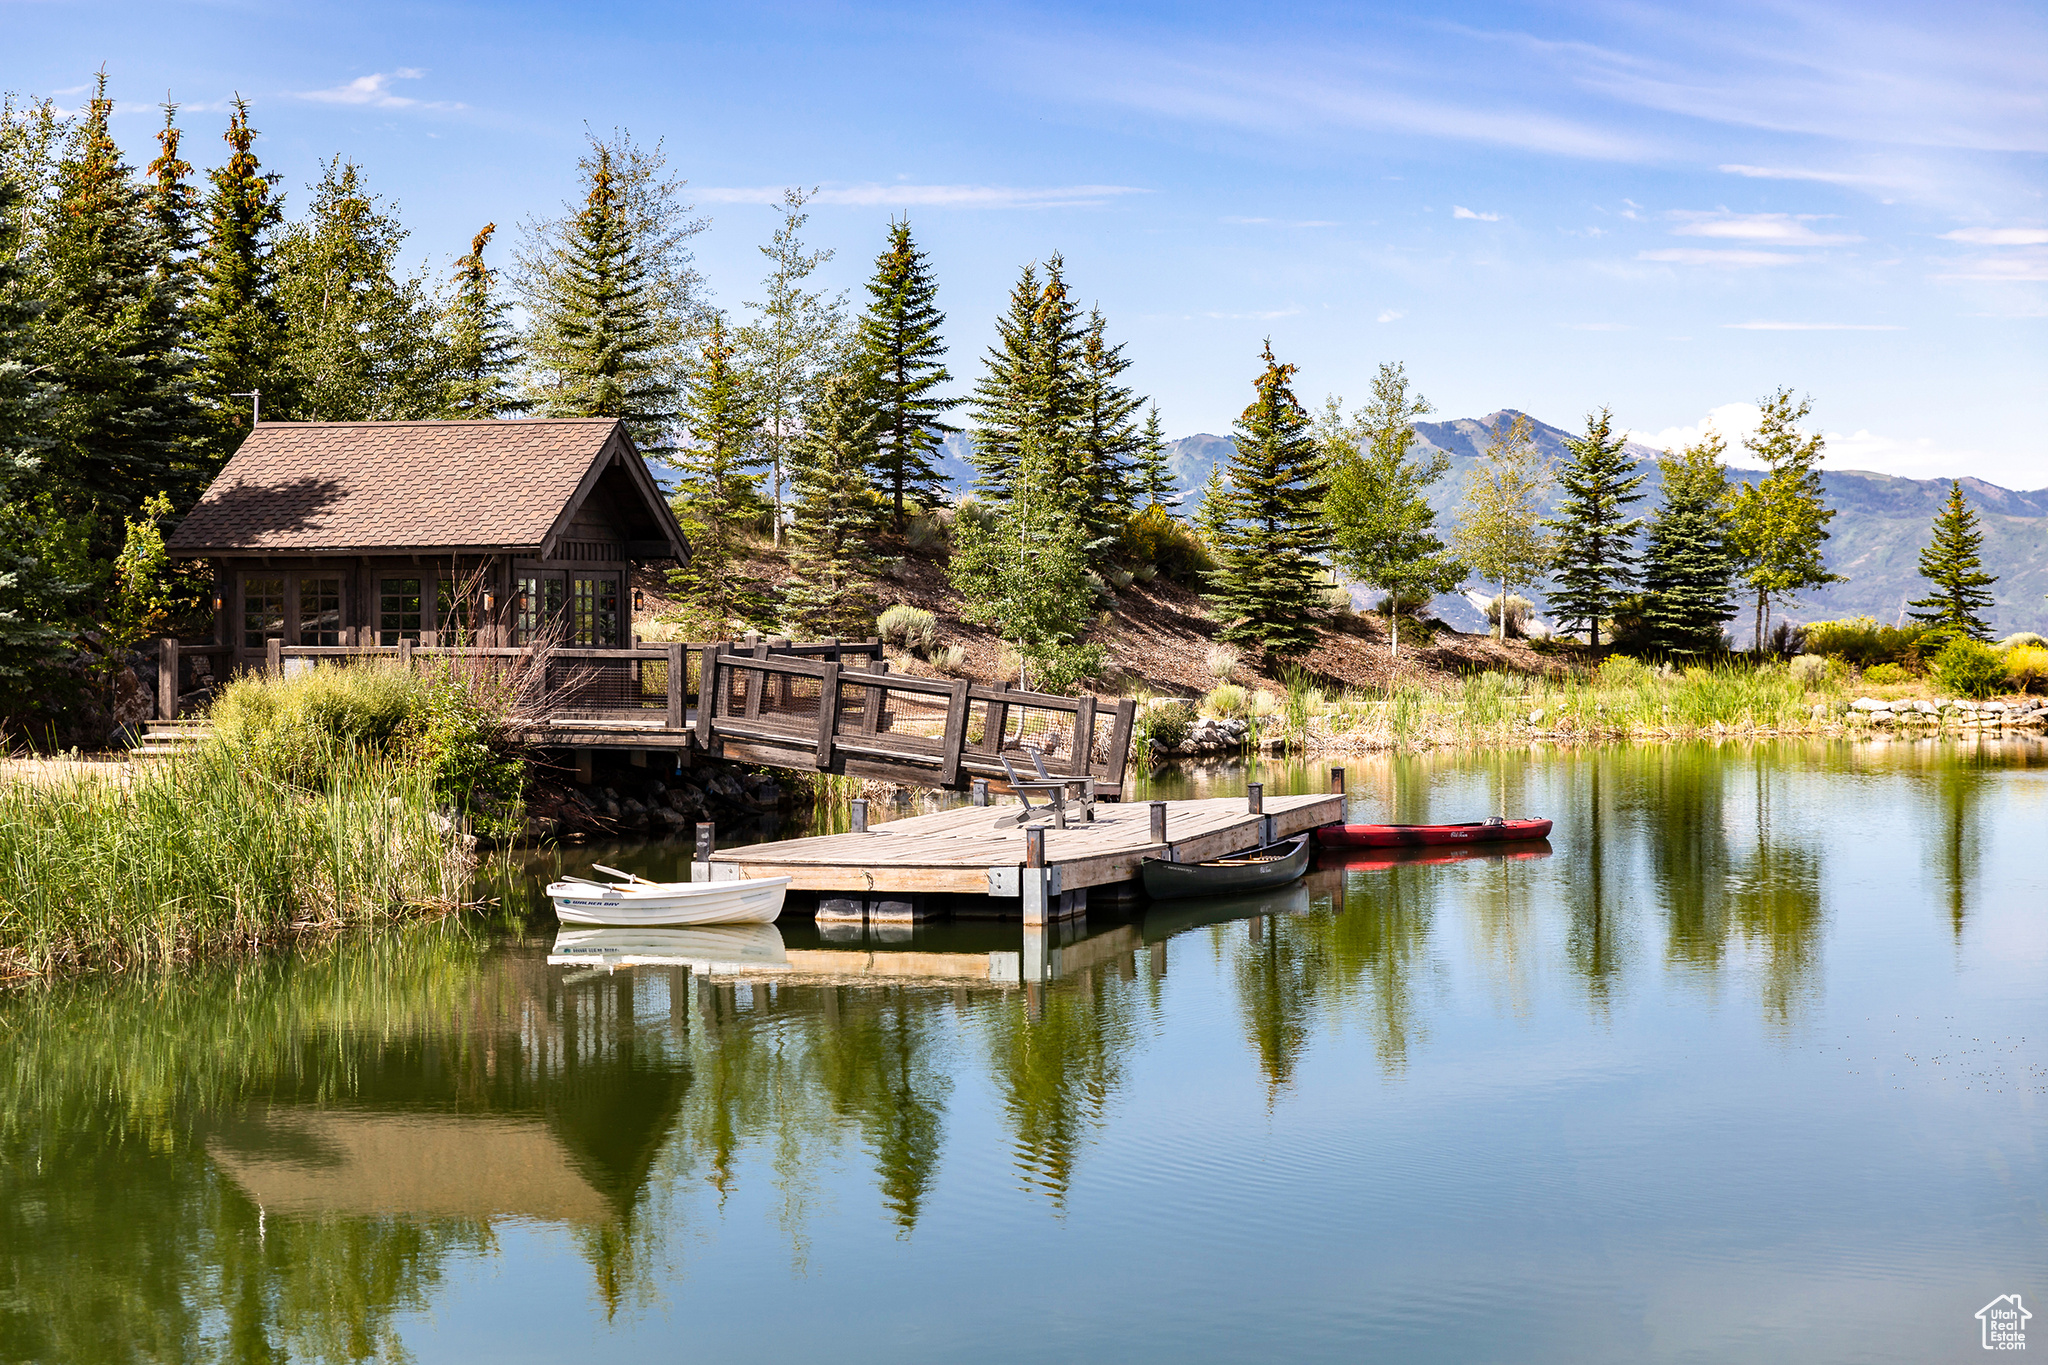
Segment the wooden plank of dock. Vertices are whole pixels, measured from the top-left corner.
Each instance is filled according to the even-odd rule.
[[[1025,830],[995,826],[1018,809],[1015,805],[965,807],[873,825],[868,831],[773,842],[718,851],[712,855],[713,873],[744,877],[791,876],[793,890],[871,893],[938,893],[1015,896],[1025,857]],[[1175,861],[1194,862],[1224,856],[1342,819],[1343,797],[1332,795],[1265,796],[1263,813],[1252,814],[1244,797],[1167,802],[1166,843],[1152,842],[1149,808],[1144,803],[1098,804],[1096,820],[1045,831],[1045,865],[1058,871],[1061,891],[1077,891],[1131,880],[1143,858],[1169,856]]]

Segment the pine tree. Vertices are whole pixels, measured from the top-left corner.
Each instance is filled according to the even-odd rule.
[[[1165,438],[1156,403],[1150,409],[1144,426],[1139,435],[1131,498],[1133,502],[1141,499],[1150,505],[1156,505],[1170,510],[1178,506],[1181,500],[1175,489],[1175,483],[1168,459],[1168,443]]]
[[[151,493],[168,492],[181,507],[195,499],[202,483],[191,466],[189,444],[199,430],[189,394],[189,360],[183,348],[179,301],[167,287],[169,245],[160,230],[150,192],[137,182],[108,131],[112,108],[102,73],[84,116],[74,125],[55,171],[55,199],[48,207],[42,235],[43,276],[38,282],[44,305],[35,327],[41,363],[57,391],[53,427],[56,438],[40,477],[59,505],[73,513],[94,512],[93,556],[108,561],[120,546],[123,517],[136,512]]]
[[[738,345],[761,405],[762,439],[767,446],[775,544],[782,544],[785,515],[785,486],[790,478],[790,450],[802,435],[805,410],[815,402],[817,390],[837,362],[843,328],[844,296],[804,288],[804,281],[834,256],[831,250],[806,251],[799,235],[807,220],[805,191],[786,189],[781,205],[782,221],[769,244],[758,249],[772,261],[762,302],[749,302],[757,317],[738,331]]]
[[[1382,364],[1374,380],[1372,401],[1346,420],[1340,399],[1330,398],[1317,437],[1329,484],[1323,507],[1330,527],[1335,562],[1358,581],[1386,593],[1390,654],[1398,655],[1399,619],[1404,604],[1456,589],[1466,573],[1435,530],[1435,513],[1426,499],[1427,490],[1449,467],[1449,457],[1439,450],[1427,459],[1411,458],[1407,452],[1417,438],[1412,423],[1432,410],[1424,396],[1410,391],[1403,364]]]
[[[1793,401],[1790,390],[1782,388],[1763,401],[1759,430],[1744,440],[1746,448],[1764,461],[1770,471],[1759,483],[1741,485],[1731,497],[1729,541],[1748,587],[1756,593],[1754,647],[1761,652],[1767,633],[1771,602],[1789,600],[1801,591],[1847,580],[1827,570],[1822,548],[1830,533],[1825,529],[1836,513],[1826,506],[1818,468],[1825,442],[1821,434],[1803,435],[1796,425],[1811,412],[1811,400]]]
[[[193,387],[207,420],[214,459],[224,459],[248,428],[252,413],[251,400],[233,395],[257,392],[270,402],[274,415],[291,416],[295,405],[281,360],[285,325],[276,297],[271,247],[283,221],[282,201],[273,193],[280,176],[263,171],[253,149],[256,132],[250,125],[247,102],[236,95],[224,139],[232,150],[225,164],[207,173],[210,188],[203,206],[205,228],[197,260],[198,288],[192,312],[192,327],[198,359]]]
[[[163,105],[164,122],[156,137],[160,152],[145,171],[149,184],[148,201],[157,232],[157,277],[159,293],[179,314],[181,330],[186,324],[194,285],[192,269],[196,236],[197,198],[189,179],[194,168],[179,155],[182,131],[176,124],[177,104],[168,102]]]
[[[872,544],[884,518],[886,505],[869,480],[877,455],[876,435],[882,415],[866,371],[845,371],[829,380],[811,409],[793,471],[794,508],[790,533],[794,581],[784,593],[786,623],[811,635],[865,636],[874,624],[877,607],[874,585],[880,562]]]
[[[699,618],[690,622],[722,635],[765,619],[768,598],[758,582],[741,574],[743,559],[742,528],[766,510],[760,491],[760,405],[746,384],[722,316],[714,315],[697,367],[687,376],[683,418],[689,441],[666,456],[682,476],[674,504],[692,551],[689,562],[669,576],[688,612]]]
[[[984,355],[984,375],[977,383],[968,403],[972,427],[972,460],[977,471],[973,492],[986,501],[997,505],[1009,500],[1016,480],[1018,444],[1029,423],[1029,378],[1035,352],[1041,290],[1035,263],[1026,265],[1011,292],[1006,313],[997,319],[997,339]]]
[[[1949,498],[1934,520],[1931,542],[1919,554],[1919,573],[1934,588],[1928,597],[1910,602],[1912,618],[1946,637],[1961,636],[1984,641],[1992,631],[1983,614],[1991,608],[1995,599],[1989,590],[1998,578],[1983,572],[1980,553],[1983,537],[1976,511],[1965,501],[1959,481],[1952,480]]]
[[[1132,512],[1135,461],[1142,439],[1134,417],[1143,400],[1118,380],[1133,362],[1123,355],[1124,343],[1112,345],[1106,341],[1106,322],[1099,310],[1090,311],[1078,354],[1073,473],[1091,543],[1091,557],[1099,566],[1109,558],[1119,531]]]
[[[1699,441],[1674,457],[1660,460],[1664,498],[1651,518],[1641,567],[1649,648],[1664,654],[1696,657],[1718,652],[1723,644],[1723,625],[1736,613],[1729,596],[1734,564],[1727,543],[1725,508],[1729,491],[1723,462],[1725,443],[1711,427]]]
[[[1598,649],[1600,625],[1635,586],[1634,537],[1643,524],[1640,518],[1623,519],[1623,508],[1644,496],[1637,491],[1648,475],[1632,473],[1635,463],[1625,452],[1626,434],[1614,430],[1609,409],[1588,416],[1585,436],[1564,442],[1572,457],[1556,476],[1564,493],[1555,516],[1544,523],[1557,533],[1550,605],[1561,622],[1586,628],[1592,648]]]
[[[701,284],[687,243],[705,226],[681,199],[683,183],[666,175],[662,149],[642,150],[623,132],[608,142],[594,138],[578,166],[588,187],[582,206],[563,218],[529,224],[518,260],[518,288],[533,324],[527,341],[536,407],[549,416],[604,416],[622,418],[641,452],[656,456],[671,449],[686,374],[698,365],[685,341],[703,312],[696,299]]]
[[[1291,382],[1297,367],[1276,361],[1269,340],[1263,350],[1264,371],[1254,382],[1256,397],[1237,419],[1230,477],[1233,491],[1215,548],[1219,565],[1210,577],[1209,596],[1224,624],[1219,636],[1228,642],[1259,646],[1280,657],[1306,652],[1316,642],[1312,616],[1323,580],[1317,557],[1325,548],[1321,515],[1323,465],[1309,417],[1293,393]]]
[[[953,379],[944,362],[945,348],[940,332],[946,318],[936,305],[937,288],[923,252],[916,248],[907,219],[890,223],[888,245],[877,259],[875,273],[866,286],[871,300],[858,324],[857,341],[861,365],[870,372],[877,414],[876,480],[891,501],[893,522],[900,528],[911,505],[936,506],[945,499],[946,487],[933,455],[946,434],[957,429],[939,420],[956,402],[938,396],[936,390]]]
[[[1541,527],[1540,502],[1550,478],[1549,463],[1536,447],[1531,419],[1517,412],[1508,422],[1496,422],[1491,442],[1472,478],[1452,535],[1457,552],[1484,580],[1499,585],[1498,633],[1505,641],[1509,615],[1506,605],[1511,589],[1533,583],[1548,566],[1552,549]]]
[[[403,420],[435,416],[440,411],[445,370],[434,303],[421,276],[400,276],[400,252],[407,235],[393,211],[367,189],[360,168],[337,157],[324,166],[305,220],[288,226],[275,250],[276,298],[285,319],[282,365],[290,373],[294,416],[321,421]]]
[[[1221,543],[1235,514],[1234,507],[1233,490],[1219,467],[1213,466],[1203,484],[1200,501],[1194,519],[1195,527],[1204,545],[1213,553]]]
[[[511,306],[496,294],[495,276],[482,257],[497,227],[491,222],[474,236],[469,254],[455,262],[455,289],[443,312],[445,379],[442,414],[454,418],[492,418],[523,411],[528,405],[513,392],[513,377],[520,360],[518,343],[506,318]]]

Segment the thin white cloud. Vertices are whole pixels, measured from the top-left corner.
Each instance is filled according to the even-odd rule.
[[[812,196],[810,202],[865,207],[915,207],[981,209],[1025,209],[1099,206],[1121,196],[1150,192],[1137,187],[1110,185],[1082,185],[1038,188],[978,185],[949,185],[863,182],[825,186]],[[710,202],[750,204],[779,204],[785,191],[779,186],[709,187],[697,191],[697,198]]]
[[[1396,321],[1405,316],[1404,312],[1400,310],[1386,309],[1379,313],[1376,320],[1380,323],[1388,323]]]
[[[1679,224],[1671,229],[1673,235],[1698,236],[1772,246],[1809,246],[1861,241],[1861,237],[1848,234],[1816,232],[1807,225],[1820,215],[1795,215],[1780,213],[1745,214],[1717,211],[1675,211],[1669,215]]]
[[[1453,218],[1490,222],[1498,222],[1501,216],[1499,213],[1477,212],[1462,206],[1454,206]]]
[[[1941,234],[1943,239],[1976,245],[2001,246],[2020,246],[2048,244],[2048,229],[2034,228],[1964,228]]]
[[[294,97],[318,103],[388,109],[415,108],[443,110],[465,108],[459,103],[420,100],[398,94],[390,88],[393,80],[419,80],[427,74],[423,69],[406,67],[386,73],[373,73],[325,90],[293,92]]]
[[[1588,323],[1577,323],[1559,324],[1567,329],[1590,332],[1616,332],[1634,330],[1633,324],[1606,322],[1590,322]]]
[[[1732,269],[1770,267],[1800,263],[1811,258],[1783,252],[1748,250],[1723,250],[1696,248],[1666,248],[1638,252],[1636,258],[1641,261]]]
[[[1723,329],[1766,331],[1800,332],[1815,331],[1890,332],[1907,330],[1903,325],[1888,324],[1824,323],[1769,321],[1752,321],[1748,322],[1722,324]]]
[[[1882,178],[1863,174],[1787,167],[1769,167],[1741,164],[1722,164],[1717,168],[1722,172],[1750,178],[1814,182],[1849,185],[1882,183]]]
[[[2048,281],[2048,252],[2030,251],[1956,261],[1951,269],[1936,274],[1934,278],[1944,280],[2011,282],[2018,283]]]

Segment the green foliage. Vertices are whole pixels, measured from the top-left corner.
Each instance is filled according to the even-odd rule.
[[[1718,653],[1723,646],[1723,624],[1734,616],[1729,587],[1735,565],[1728,547],[1724,511],[1728,490],[1722,459],[1726,450],[1722,438],[1710,428],[1698,443],[1659,463],[1663,476],[1663,500],[1651,518],[1642,567],[1645,643],[1652,652],[1681,657]]]
[[[791,563],[796,576],[784,592],[784,612],[789,623],[815,635],[863,636],[875,615],[875,578],[881,566],[872,546],[885,517],[885,505],[868,479],[874,461],[877,414],[864,373],[844,373],[830,380],[809,414],[795,465]]]
[[[1983,537],[1976,512],[1964,499],[1959,481],[1952,480],[1949,498],[1934,520],[1931,543],[1919,555],[1919,571],[1933,588],[1928,597],[1912,601],[1910,617],[1944,635],[1957,635],[1980,641],[1988,638],[1991,630],[1983,615],[1994,604],[1990,588],[1998,579],[1982,572],[1980,551]]]
[[[945,483],[933,454],[952,427],[940,419],[955,403],[935,391],[953,379],[944,363],[945,345],[941,332],[945,317],[936,304],[937,287],[924,253],[915,245],[907,219],[890,222],[888,242],[867,285],[871,302],[857,324],[858,363],[872,375],[877,412],[875,466],[878,486],[890,497],[895,523],[903,525],[909,505],[936,508],[945,497]]]
[[[560,218],[531,225],[517,257],[519,292],[529,316],[530,395],[541,412],[553,417],[620,417],[643,454],[666,454],[672,446],[685,373],[691,366],[689,335],[699,313],[699,281],[688,243],[705,225],[681,199],[683,183],[667,175],[661,146],[642,150],[622,131],[610,142],[594,137],[577,166],[587,188],[582,204]]]
[[[1449,468],[1449,457],[1440,451],[1425,459],[1411,459],[1407,452],[1417,436],[1411,423],[1433,410],[1420,393],[1411,394],[1403,365],[1383,364],[1375,377],[1372,400],[1349,419],[1342,417],[1341,400],[1331,397],[1317,435],[1328,479],[1324,507],[1335,562],[1356,580],[1395,599],[1455,591],[1466,571],[1435,532],[1435,515],[1426,498],[1427,489]],[[1390,613],[1390,653],[1399,654],[1398,613]]]
[[[1625,434],[1614,430],[1611,412],[1605,408],[1588,416],[1585,436],[1565,441],[1572,458],[1556,476],[1563,493],[1555,516],[1545,523],[1557,533],[1550,604],[1560,623],[1586,630],[1591,646],[1599,648],[1601,623],[1613,615],[1620,601],[1635,588],[1634,537],[1643,522],[1622,516],[1628,504],[1641,500],[1638,490],[1647,476],[1633,473],[1634,464],[1625,451]]]
[[[206,224],[196,263],[198,286],[189,318],[198,362],[194,388],[210,429],[211,457],[223,460],[250,427],[250,399],[234,396],[260,390],[276,413],[290,414],[295,406],[289,375],[282,363],[285,321],[275,290],[273,246],[283,222],[282,202],[274,193],[279,176],[263,171],[253,149],[255,138],[247,102],[236,96],[224,138],[231,150],[226,163],[208,173],[209,189],[202,208]]]
[[[758,402],[761,418],[759,440],[766,449],[774,541],[781,545],[785,526],[785,490],[792,481],[809,412],[821,401],[820,387],[837,368],[843,328],[844,296],[804,288],[804,282],[835,255],[831,250],[806,251],[799,234],[809,218],[804,208],[809,196],[801,189],[789,188],[780,202],[781,222],[768,245],[758,248],[772,263],[761,300],[746,303],[756,315],[736,333],[743,370]]]
[[[1143,500],[1147,505],[1170,509],[1179,502],[1174,479],[1167,457],[1167,443],[1156,404],[1153,404],[1139,436],[1133,478],[1133,500]]]
[[[886,644],[892,644],[914,654],[923,655],[931,651],[937,643],[937,620],[930,611],[898,602],[882,612],[876,623],[877,635]]]
[[[1043,458],[1063,462],[1062,444],[1068,436],[1074,407],[1072,357],[1078,338],[1061,275],[1063,264],[1057,256],[1049,263],[1049,279],[1041,286],[1036,264],[1026,264],[1011,291],[1006,312],[996,320],[997,338],[984,354],[984,372],[968,401],[973,437],[972,459],[978,472],[973,491],[984,501],[998,505],[1011,499],[1019,473],[1021,446],[1034,440]]]
[[[762,513],[757,436],[761,422],[759,407],[737,367],[722,316],[714,315],[697,365],[688,374],[685,390],[685,419],[689,443],[670,452],[666,459],[683,474],[673,505],[692,551],[688,562],[668,574],[669,583],[697,623],[714,634],[736,633],[740,627],[763,622],[771,609],[764,586],[743,572],[742,526]]]
[[[1916,625],[1903,628],[1880,624],[1873,618],[1865,616],[1842,620],[1809,623],[1804,629],[1804,647],[1807,652],[1837,658],[1854,667],[1865,668],[1881,663],[1917,664],[1929,639],[1928,629]]]
[[[1240,717],[1248,715],[1250,710],[1250,694],[1244,686],[1232,683],[1221,683],[1206,694],[1200,707],[1204,714],[1221,719]]]
[[[2048,649],[2038,644],[2012,645],[2004,651],[2005,675],[2016,691],[2025,692],[2040,684],[2048,683]]]
[[[1997,693],[2006,678],[2006,659],[1988,645],[1966,636],[1956,636],[1948,641],[1934,658],[1932,668],[1936,680],[1946,689],[1966,697],[1983,698]]]
[[[2048,646],[2048,639],[2044,639],[2040,634],[2029,631],[2020,631],[2009,635],[1999,642],[2000,647],[2009,649],[2020,646],[2032,646],[2037,647]]]
[[[1508,597],[1512,588],[1532,584],[1548,567],[1552,551],[1541,526],[1540,503],[1550,477],[1548,462],[1536,447],[1530,418],[1519,413],[1504,427],[1497,425],[1480,467],[1474,471],[1454,530],[1453,543],[1459,556],[1483,579],[1500,587],[1496,600]],[[1501,639],[1506,639],[1507,621],[1496,616]]]
[[[1143,400],[1119,380],[1133,362],[1123,354],[1124,343],[1109,344],[1106,339],[1106,321],[1098,309],[1090,311],[1078,353],[1075,429],[1068,481],[1080,500],[1081,516],[1088,529],[1092,563],[1102,566],[1132,508],[1136,480],[1135,463],[1143,439],[1134,417]]]
[[[1797,425],[1810,414],[1811,400],[1794,401],[1788,389],[1780,389],[1762,403],[1762,420],[1758,431],[1745,440],[1745,447],[1764,461],[1770,471],[1760,482],[1741,484],[1728,502],[1728,544],[1746,584],[1755,594],[1754,646],[1761,651],[1766,638],[1771,602],[1787,602],[1801,592],[1845,579],[1827,569],[1822,551],[1834,511],[1826,506],[1818,469],[1825,441],[1820,434],[1803,435]]]
[[[1222,623],[1220,638],[1233,643],[1260,646],[1281,658],[1307,651],[1317,639],[1312,619],[1323,571],[1317,557],[1324,550],[1322,461],[1309,418],[1292,391],[1291,381],[1297,367],[1276,361],[1269,340],[1262,353],[1264,369],[1254,383],[1255,399],[1236,420],[1229,493],[1212,547],[1218,564],[1209,576],[1209,597]]]
[[[1153,502],[1128,520],[1121,530],[1120,549],[1124,557],[1142,564],[1149,564],[1171,581],[1189,585],[1196,584],[1216,567],[1216,562],[1195,532],[1171,515],[1163,505]]]
[[[1885,662],[1872,665],[1862,671],[1862,678],[1865,683],[1876,686],[1904,684],[1914,681],[1914,675],[1897,663]]]
[[[1132,751],[1139,761],[1155,765],[1185,745],[1190,727],[1196,715],[1194,708],[1184,701],[1140,703],[1132,732]]]
[[[495,418],[525,411],[529,405],[517,396],[513,381],[520,362],[520,348],[507,318],[511,305],[498,295],[495,273],[486,266],[483,254],[497,228],[490,222],[473,237],[469,254],[455,262],[455,289],[442,314],[446,353],[442,414],[451,418]]]
[[[110,651],[121,655],[148,638],[175,628],[175,623],[200,609],[212,583],[204,563],[171,561],[166,552],[161,523],[173,512],[169,497],[161,493],[144,500],[141,517],[125,520],[125,544],[113,564],[113,591],[104,624]]]

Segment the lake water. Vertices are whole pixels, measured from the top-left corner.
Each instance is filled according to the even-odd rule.
[[[1550,814],[1558,829],[1537,855],[1338,863],[1265,900],[1104,911],[1034,947],[1014,923],[954,922],[886,941],[824,940],[808,922],[780,926],[801,959],[927,974],[737,982],[676,967],[549,966],[554,926],[514,878],[498,911],[160,979],[96,979],[0,996],[0,1358],[67,1362],[208,1359],[1023,1361],[1922,1361],[1981,1358],[1976,1311],[2001,1294],[2048,1302],[2048,754],[2037,743],[1654,747],[1350,761],[1353,819]],[[1151,796],[1235,791],[1242,771],[1160,776]],[[650,845],[599,858],[667,871],[685,851]],[[1269,790],[1321,789],[1321,769],[1268,767]]]

